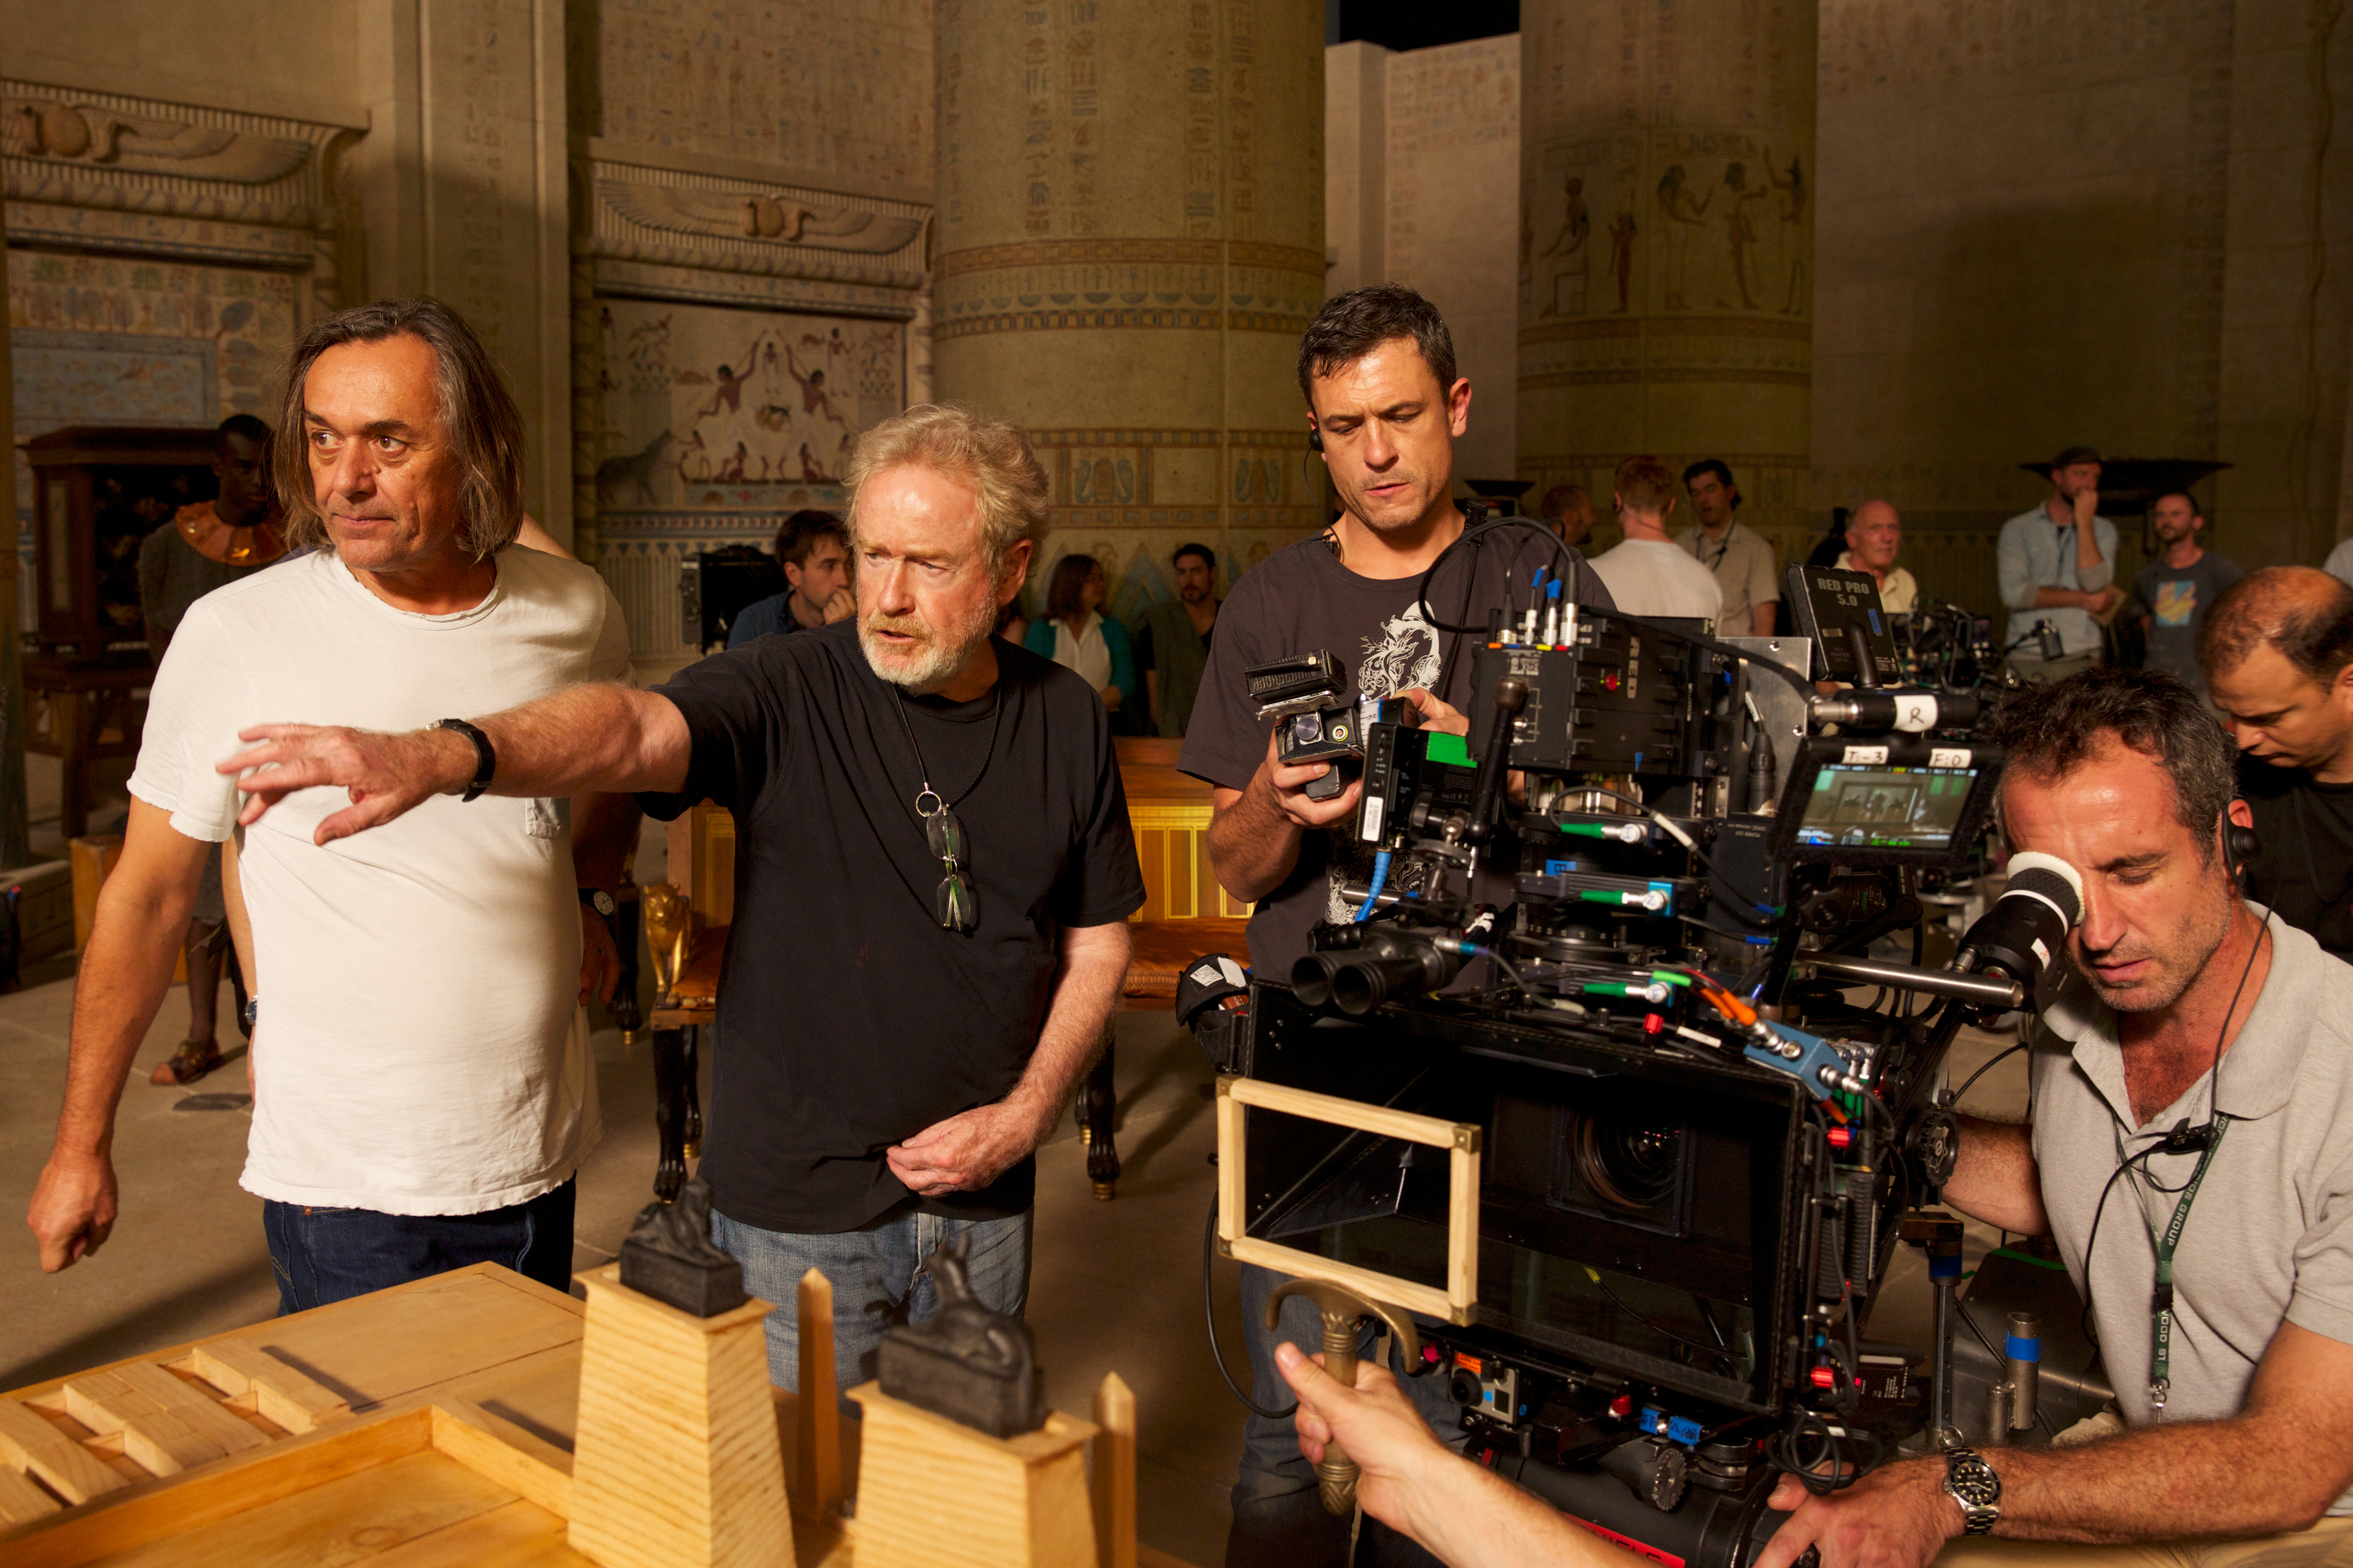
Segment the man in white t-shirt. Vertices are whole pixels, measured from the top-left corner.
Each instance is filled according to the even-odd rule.
[[[575,866],[565,800],[438,797],[380,835],[319,846],[313,829],[347,802],[343,790],[305,789],[243,832],[236,778],[216,772],[246,728],[290,714],[393,731],[509,707],[586,681],[627,679],[628,645],[619,607],[591,568],[512,544],[522,522],[522,418],[487,353],[460,318],[438,301],[413,299],[361,307],[319,321],[295,348],[277,472],[291,543],[326,545],[196,601],[182,623],[152,689],[122,856],[103,890],[79,974],[67,1090],[55,1145],[26,1216],[52,1273],[98,1250],[114,1225],[119,1199],[109,1153],[124,1076],[170,982],[174,957],[212,844],[238,833],[240,882],[256,946],[255,1111],[242,1186],[260,1196],[283,1310],[295,1311],[478,1261],[494,1260],[561,1289],[569,1282],[575,1173],[600,1134],[593,1065],[575,1020],[580,994],[609,984],[611,944]]]
[[[1588,563],[1608,587],[1620,611],[1635,616],[1714,619],[1720,614],[1724,594],[1715,574],[1690,552],[1669,540],[1664,525],[1675,504],[1672,474],[1656,456],[1638,455],[1620,463],[1613,479],[1614,500],[1625,537],[1622,542]],[[1744,636],[1750,628],[1737,625],[1727,629]]]

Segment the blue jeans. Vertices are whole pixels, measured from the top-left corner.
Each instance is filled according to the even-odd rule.
[[[1251,1412],[1246,1418],[1244,1448],[1231,1498],[1232,1518],[1225,1568],[1338,1568],[1346,1562],[1350,1520],[1331,1516],[1322,1507],[1314,1469],[1301,1453],[1293,1419],[1271,1420]],[[1295,1399],[1274,1363],[1275,1345],[1287,1340],[1311,1356],[1323,1349],[1320,1312],[1302,1296],[1284,1300],[1277,1331],[1265,1328],[1265,1306],[1273,1290],[1289,1277],[1247,1263],[1240,1270],[1245,1341],[1253,1373],[1253,1398],[1269,1408],[1289,1410]],[[1436,1371],[1419,1378],[1409,1377],[1393,1344],[1388,1369],[1442,1443],[1459,1451],[1464,1442],[1446,1377]],[[1410,1540],[1369,1517],[1364,1520],[1356,1562],[1384,1568],[1436,1568],[1437,1561]],[[1367,1327],[1359,1340],[1359,1357],[1372,1355],[1375,1337]]]
[[[810,1267],[822,1272],[833,1286],[836,1386],[839,1392],[874,1378],[878,1346],[884,1332],[897,1323],[925,1321],[940,1308],[936,1288],[923,1262],[944,1242],[959,1235],[966,1237],[968,1278],[979,1302],[996,1311],[1018,1318],[1025,1310],[1031,1257],[1032,1212],[999,1220],[960,1220],[903,1210],[847,1233],[775,1233],[712,1213],[712,1241],[742,1264],[744,1289],[776,1307],[765,1324],[773,1384],[797,1392],[798,1342],[797,1285]]]
[[[569,1290],[577,1178],[524,1203],[465,1215],[401,1215],[358,1208],[319,1207],[265,1201],[265,1232],[281,1296],[280,1315],[300,1311],[485,1261],[497,1263],[560,1291]]]

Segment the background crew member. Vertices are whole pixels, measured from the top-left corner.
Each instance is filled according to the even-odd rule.
[[[1140,733],[1149,727],[1139,721],[1140,703],[1132,647],[1124,624],[1101,609],[1107,596],[1107,576],[1102,562],[1092,554],[1072,551],[1058,561],[1049,578],[1044,614],[1027,629],[1025,648],[1080,675],[1096,692],[1112,718],[1113,733]]]
[[[1718,458],[1706,458],[1686,467],[1683,475],[1698,524],[1674,541],[1713,574],[1723,594],[1718,629],[1729,635],[1771,636],[1781,589],[1777,557],[1771,542],[1734,517],[1742,499],[1727,465]]]
[[[1348,832],[1362,793],[1359,782],[1327,802],[1303,794],[1325,766],[1278,766],[1271,731],[1245,695],[1244,668],[1278,657],[1328,648],[1347,668],[1355,695],[1402,696],[1430,720],[1466,728],[1456,709],[1468,701],[1472,637],[1440,633],[1418,605],[1419,578],[1464,531],[1464,516],[1451,500],[1454,441],[1468,428],[1472,384],[1458,375],[1451,336],[1434,307],[1408,288],[1388,285],[1352,290],[1325,303],[1304,333],[1297,366],[1312,440],[1328,467],[1342,514],[1324,535],[1284,547],[1235,584],[1224,605],[1179,766],[1216,786],[1209,847],[1219,880],[1232,896],[1256,903],[1248,939],[1254,969],[1286,977],[1315,922],[1353,913],[1341,887],[1370,873]],[[1269,1562],[1301,1568],[1339,1563],[1348,1548],[1347,1523],[1324,1514],[1289,1419],[1249,1418],[1227,1558],[1231,1568]],[[1541,535],[1518,528],[1481,538],[1449,558],[1430,586],[1436,618],[1483,627],[1489,608],[1504,605],[1507,580],[1525,587],[1537,566],[1567,572],[1572,563]],[[1285,1408],[1262,1309],[1280,1276],[1249,1266],[1243,1271],[1243,1319],[1261,1405]],[[1281,1338],[1320,1343],[1313,1310],[1300,1299],[1285,1304]],[[1578,602],[1609,607],[1608,592],[1580,562],[1568,580]],[[1452,1429],[1453,1408],[1427,1378],[1414,1386]]]
[[[1884,500],[1872,500],[1858,507],[1849,519],[1845,535],[1847,548],[1835,557],[1836,568],[1868,572],[1876,582],[1882,608],[1889,615],[1910,615],[1917,605],[1918,588],[1913,574],[1895,563],[1901,547],[1901,521],[1895,508]]]
[[[1613,477],[1613,504],[1625,536],[1620,543],[1591,561],[1592,571],[1606,584],[1619,609],[1638,616],[1711,619],[1730,635],[1748,635],[1749,622],[1744,614],[1727,617],[1721,578],[1666,535],[1666,522],[1676,503],[1670,469],[1655,457],[1641,455],[1622,460]]]
[[[850,584],[848,532],[835,513],[816,510],[802,510],[790,514],[777,534],[776,552],[788,585],[785,594],[772,595],[744,607],[731,625],[727,646],[732,648],[760,636],[811,629],[849,618],[856,614],[856,597]]]
[[[1082,679],[991,636],[1000,606],[1018,592],[1043,521],[1049,483],[1018,427],[957,408],[922,405],[866,431],[848,471],[860,612],[854,621],[756,642],[691,666],[654,693],[596,683],[480,721],[496,753],[492,794],[543,795],[589,788],[646,790],[654,815],[672,817],[706,796],[730,807],[739,833],[737,908],[719,985],[719,1036],[702,1173],[714,1186],[713,1239],[743,1262],[747,1290],[786,1303],[809,1267],[834,1280],[840,1386],[871,1376],[874,1347],[892,1321],[930,1317],[938,1301],[923,1260],[945,1240],[966,1238],[972,1286],[987,1306],[1018,1315],[1027,1300],[1035,1148],[1050,1131],[1101,1038],[1129,959],[1126,917],[1145,897],[1103,705]],[[381,825],[477,777],[475,751],[442,731],[388,735],[284,725],[249,731],[261,743],[233,764],[286,769],[244,780],[258,810],[290,784],[343,784],[358,803],[320,825],[328,840]],[[797,1377],[797,1326],[789,1307],[767,1320],[772,1378],[789,1388]]]
[[[2117,546],[2115,524],[2096,515],[2102,461],[2096,449],[2080,445],[2061,451],[2051,468],[2052,493],[2043,503],[2004,522],[1997,543],[2000,595],[2012,612],[2002,636],[2010,664],[2025,679],[2047,680],[2061,679],[2100,661],[2103,628],[2095,618],[2120,604],[2123,592],[2113,585]],[[2044,660],[2035,641],[2017,646],[2046,620],[2057,633],[2063,655]]]
[[[1583,487],[1576,484],[1561,484],[1548,489],[1539,504],[1538,520],[1551,527],[1567,546],[1582,551],[1589,541],[1596,521],[1592,498]]]
[[[2198,658],[2199,630],[2219,596],[2243,574],[2234,562],[2201,547],[2197,537],[2207,522],[2188,493],[2175,492],[2158,497],[2151,509],[2151,524],[2162,549],[2158,558],[2144,565],[2135,579],[2134,605],[2146,642],[2145,668],[2165,670],[2203,696],[2209,691]]]
[[[2190,692],[2163,674],[2103,669],[2033,693],[2002,717],[2010,760],[2001,806],[2013,844],[2061,856],[2084,873],[2087,912],[2068,943],[2073,976],[2033,1042],[2031,1125],[1963,1120],[1958,1166],[1943,1193],[1951,1205],[2014,1232],[2053,1235],[2078,1292],[2086,1292],[2128,1431],[2106,1440],[2063,1448],[2000,1447],[1979,1456],[1999,1486],[1995,1537],[2116,1546],[2057,1546],[2031,1560],[2052,1568],[2227,1568],[2337,1563],[2353,1540],[2353,973],[2301,932],[2261,918],[2235,894],[2222,831],[2232,783],[2228,744]],[[1363,1365],[1350,1392],[1286,1351],[1282,1369],[1314,1414],[1299,1424],[1308,1455],[1334,1430],[1363,1470],[1359,1497],[1459,1568],[1622,1562],[1578,1526],[1430,1442],[1380,1369]],[[1785,1476],[1771,1500],[1790,1513],[1757,1560],[1757,1568],[1787,1568],[1810,1543],[1829,1568],[1989,1568],[2023,1562],[2016,1548],[1952,1544],[1967,1520],[1946,1483],[1960,1455],[1884,1463],[1848,1489],[1815,1499]],[[2175,1128],[2221,1131],[2178,1247],[2164,1408],[2150,1398],[2154,1249],[2205,1155],[2164,1151]]]
[[[533,550],[510,549],[522,522],[522,420],[487,353],[461,319],[437,300],[410,299],[345,310],[314,324],[294,349],[275,469],[290,544],[329,547],[207,595],[187,612],[158,675],[147,715],[122,857],[105,886],[78,981],[65,1108],[27,1218],[52,1273],[97,1250],[117,1217],[111,1122],[126,1070],[165,990],[206,858],[238,822],[237,784],[217,771],[244,728],[276,712],[334,713],[399,729],[628,674],[628,637],[617,604],[593,570]],[[259,1195],[284,1311],[300,1310],[476,1261],[496,1260],[561,1290],[570,1283],[575,1171],[600,1134],[594,1072],[575,1003],[608,989],[617,965],[606,926],[575,894],[610,877],[575,858],[553,790],[516,802],[438,801],[357,853],[322,848],[311,830],[339,802],[324,793],[301,794],[242,838],[238,877],[267,996],[255,1040],[259,1085],[242,1186]],[[473,754],[459,732],[439,732],[446,746]]]
[[[2249,868],[2249,892],[2340,958],[2353,958],[2353,590],[2325,573],[2304,566],[2259,569],[2222,592],[2201,626],[2200,654],[2215,705],[2240,748],[2237,785],[2252,810],[2260,847]]]
[[[1220,602],[1214,595],[1216,562],[1208,545],[1186,542],[1172,554],[1172,566],[1179,599],[1155,605],[1146,613],[1133,642],[1134,665],[1144,678],[1154,734],[1180,739],[1185,733],[1207,662]]]
[[[271,431],[263,421],[248,413],[224,419],[214,436],[212,466],[218,486],[217,499],[180,508],[170,525],[156,529],[142,542],[138,565],[142,616],[151,656],[159,668],[180,622],[196,598],[260,570],[285,555],[269,475]],[[189,1035],[172,1058],[155,1068],[149,1081],[163,1086],[192,1083],[218,1067],[217,993],[228,944],[220,847],[207,856],[185,947],[190,1020]],[[234,987],[241,1011],[245,988],[241,976]]]

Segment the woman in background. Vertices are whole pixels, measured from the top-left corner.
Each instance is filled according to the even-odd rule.
[[[1050,579],[1044,614],[1029,626],[1024,647],[1078,673],[1098,691],[1112,717],[1113,733],[1142,733],[1133,716],[1141,711],[1129,637],[1119,621],[1100,612],[1108,589],[1102,563],[1091,555],[1072,552],[1058,563]]]

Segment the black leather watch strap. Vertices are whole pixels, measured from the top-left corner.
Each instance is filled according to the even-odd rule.
[[[478,727],[460,719],[443,719],[434,728],[459,732],[470,741],[476,752],[477,766],[473,779],[462,795],[462,801],[470,803],[478,798],[486,791],[493,780],[496,765],[496,755],[490,738]]]

